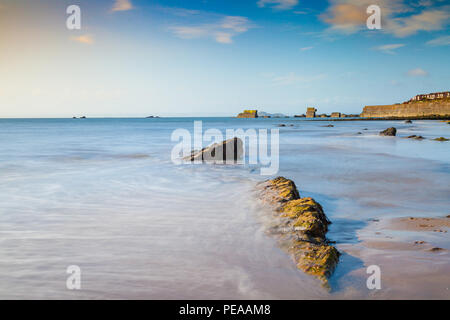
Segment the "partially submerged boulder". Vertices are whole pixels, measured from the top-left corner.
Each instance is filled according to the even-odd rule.
[[[410,120],[406,120],[405,123],[410,124],[413,122]]]
[[[216,143],[210,146],[206,147],[199,151],[192,151],[191,155],[184,158],[184,160],[193,161],[198,161],[202,162],[205,161],[218,163],[231,162],[235,162],[242,158],[243,152],[243,143],[240,138],[234,137],[234,138],[223,141],[220,143]]]
[[[379,134],[383,136],[396,136],[396,133],[397,131],[395,127],[390,127],[392,128],[389,128],[380,132]]]
[[[411,135],[406,138],[411,139],[421,140],[425,139],[424,137],[419,135],[420,136],[416,135]]]
[[[438,137],[440,138],[436,138],[432,140],[444,142],[445,141],[449,141],[450,139],[448,139],[444,137]]]
[[[298,268],[308,274],[318,277],[327,288],[328,286],[328,278],[333,272],[339,260],[339,253],[337,249],[329,244],[326,235],[330,222],[326,216],[320,204],[310,197],[300,198],[300,195],[293,181],[283,177],[279,177],[275,179],[266,181],[258,185],[259,193],[260,198],[274,208],[276,220],[275,225],[271,228],[271,232],[279,236],[280,245],[292,256]]]

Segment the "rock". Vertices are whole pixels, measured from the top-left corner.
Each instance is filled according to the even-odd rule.
[[[396,130],[397,132],[396,128],[392,127],[390,128],[389,128],[385,130],[380,132],[379,134],[383,136],[396,136]]]
[[[414,244],[417,245],[424,244],[427,242],[423,241],[415,241]]]
[[[362,132],[357,132],[358,135],[362,134]]]
[[[364,128],[363,130],[368,130],[368,128]]]
[[[442,248],[438,247],[434,247],[430,249],[429,250],[429,251],[434,252],[439,252],[445,250]]]
[[[86,116],[81,116],[80,119],[86,119]]]
[[[412,135],[407,137],[409,139],[411,139],[421,140],[426,139],[422,136]]]
[[[275,179],[266,181],[258,185],[259,195],[260,199],[271,206],[275,212],[275,224],[272,228],[272,233],[278,236],[280,245],[283,248],[291,255],[296,264],[297,268],[320,279],[325,287],[329,287],[328,278],[333,272],[339,260],[340,254],[336,248],[331,245],[326,236],[330,222],[326,216],[320,204],[310,197],[301,198],[294,182],[283,177],[279,177]]]
[[[328,125],[321,126],[324,127],[334,127],[334,125],[330,124]]]
[[[244,110],[243,112],[238,114],[237,118],[258,118],[258,111],[256,110]]]
[[[410,124],[413,122],[410,120],[406,120],[405,123]]]
[[[441,142],[445,141],[449,141],[450,139],[444,138],[445,137],[441,137],[433,139],[435,141],[443,141]]]
[[[300,196],[296,187],[295,183],[291,180],[287,179],[283,177],[279,177],[272,180],[267,180],[264,184],[260,185],[261,191],[260,196],[265,202],[269,202],[272,206],[273,205],[277,206],[289,201],[299,199]]]
[[[216,143],[203,149],[199,151],[192,151],[191,156],[185,157],[184,160],[193,161],[206,161],[222,163],[225,161],[228,162],[232,161],[236,162],[238,159],[242,158],[243,152],[243,141],[239,138],[236,137],[231,139],[224,141],[220,143]]]
[[[286,127],[286,125],[284,124],[278,124],[278,127]]]

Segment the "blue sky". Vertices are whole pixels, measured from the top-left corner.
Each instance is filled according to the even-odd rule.
[[[3,75],[0,80],[0,117],[53,117],[78,115],[97,116],[142,116],[151,115],[174,116],[229,116],[251,107],[273,113],[300,114],[305,112],[307,106],[314,106],[322,113],[334,112],[359,113],[365,105],[386,104],[406,101],[416,94],[450,90],[449,35],[450,7],[445,1],[431,0],[406,1],[402,0],[260,0],[222,1],[206,0],[174,1],[114,0],[84,1],[38,0],[32,1],[0,0],[0,66]],[[368,30],[366,26],[366,8],[374,3],[381,8],[382,30]],[[80,5],[82,26],[80,30],[68,30],[65,25],[67,5]]]

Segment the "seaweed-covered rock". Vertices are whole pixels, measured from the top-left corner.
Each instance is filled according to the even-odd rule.
[[[396,131],[397,131],[395,127],[391,127],[391,128],[386,129],[380,132],[379,134],[383,136],[396,136]]]
[[[440,138],[436,138],[432,140],[439,141],[443,141],[441,142],[445,141],[449,141],[450,139],[449,139],[442,137],[438,137]]]
[[[279,177],[275,179],[266,181],[259,185],[260,197],[264,202],[268,203],[273,207],[275,212],[274,219],[275,224],[272,228],[273,233],[277,235],[281,247],[286,249],[295,261],[297,267],[306,273],[315,276],[320,279],[325,287],[328,287],[328,278],[333,272],[339,260],[339,253],[337,249],[329,244],[326,235],[330,222],[326,216],[320,204],[310,197],[301,198],[294,182],[283,177]]]
[[[301,198],[295,184],[292,180],[287,179],[283,177],[278,177],[272,180],[269,180],[260,185],[261,190],[261,197],[264,201],[269,202],[274,205],[280,206],[285,202]]]
[[[222,143],[216,143],[203,149],[199,151],[193,151],[190,156],[184,158],[184,160],[195,161],[225,162],[236,161],[242,157],[243,153],[243,141],[239,138],[235,137],[221,142]]]

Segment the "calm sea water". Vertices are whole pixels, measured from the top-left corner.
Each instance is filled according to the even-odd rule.
[[[374,236],[370,220],[409,216],[447,216],[450,203],[450,142],[420,141],[401,138],[413,134],[429,137],[450,137],[450,125],[437,121],[414,121],[412,125],[398,121],[361,121],[333,122],[334,128],[324,127],[328,122],[291,119],[162,118],[152,119],[0,119],[0,299],[29,298],[140,298],[167,299],[228,298],[232,299],[373,298],[448,297],[449,275],[445,276],[440,288],[426,276],[405,287],[409,275],[405,267],[417,264],[415,279],[420,279],[420,270],[433,265],[449,266],[449,255],[406,251],[390,252],[388,256],[382,252],[364,247],[364,241]],[[302,196],[311,196],[321,203],[333,224],[328,236],[344,254],[331,282],[333,290],[328,292],[321,288],[317,281],[297,270],[290,259],[265,232],[266,217],[252,193],[256,182],[270,178],[261,176],[257,167],[208,165],[174,165],[169,157],[175,143],[170,140],[171,132],[179,127],[193,131],[193,120],[202,120],[204,129],[272,128],[281,123],[294,125],[280,128],[280,175],[294,179]],[[375,293],[366,288],[366,266],[376,263],[386,267],[383,289]],[[77,264],[81,269],[82,290],[66,290],[66,267]],[[420,235],[408,232],[391,232],[380,236],[397,241],[414,241]],[[434,244],[450,250],[449,233],[425,235]],[[398,127],[398,138],[380,137],[378,132],[390,126]]]

